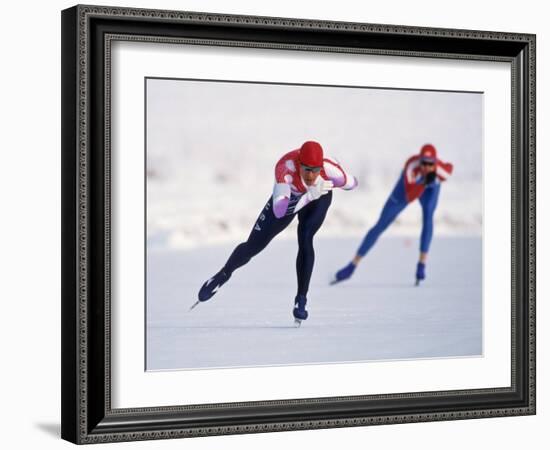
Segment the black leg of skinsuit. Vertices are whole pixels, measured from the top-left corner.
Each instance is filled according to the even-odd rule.
[[[332,193],[330,192],[309,204],[297,213],[299,218],[298,233],[298,243],[299,247],[296,262],[296,268],[298,284],[298,294],[306,295],[308,291],[315,258],[313,243],[313,238],[325,219],[327,212],[332,200]],[[280,218],[276,218],[273,213],[271,199],[270,199],[259,216],[246,242],[239,244],[234,250],[222,270],[229,276],[238,268],[248,263],[250,259],[262,251],[274,237],[286,228],[292,221],[296,213]]]
[[[306,296],[308,291],[315,258],[315,254],[313,244],[313,238],[323,223],[332,200],[332,191],[327,194],[322,196],[317,200],[310,203],[298,212],[299,223],[298,228],[298,242],[299,246],[296,264],[296,268],[298,284],[297,294]]]
[[[222,270],[230,277],[232,272],[242,266],[248,263],[250,259],[262,251],[274,237],[286,228],[292,221],[295,215],[293,214],[280,218],[276,218],[273,211],[271,198],[264,207],[251,231],[247,241],[240,244],[235,248]]]

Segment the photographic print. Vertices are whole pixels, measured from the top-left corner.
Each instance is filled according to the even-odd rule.
[[[527,415],[536,413],[535,326],[535,35],[518,33],[79,5],[62,11],[62,357],[61,437],[79,444]]]
[[[145,369],[151,371],[321,364],[433,358],[481,357],[483,353],[482,239],[483,235],[483,92],[250,82],[199,79],[145,78],[146,262]]]

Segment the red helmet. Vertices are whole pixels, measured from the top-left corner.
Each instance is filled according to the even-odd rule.
[[[307,141],[301,146],[300,151],[299,159],[301,164],[312,167],[323,167],[323,150],[320,144],[316,142],[312,141]]]
[[[431,144],[427,144],[423,145],[420,151],[421,160],[423,161],[435,163],[437,158],[437,152],[435,147]]]

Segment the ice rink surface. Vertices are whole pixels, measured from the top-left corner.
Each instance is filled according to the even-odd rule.
[[[315,240],[316,260],[308,298],[309,318],[298,329],[293,324],[292,310],[296,287],[295,262],[297,244],[295,240],[275,238],[267,248],[247,265],[239,269],[212,299],[189,311],[203,282],[222,267],[235,245],[214,246],[187,250],[151,249],[147,256],[146,370],[160,370],[328,363],[378,360],[478,356],[482,355],[482,242],[480,237],[434,237],[427,267],[427,278],[418,288],[413,285],[418,252],[417,239],[402,237],[382,237],[357,270],[352,279],[334,286],[328,286],[333,273],[351,259],[361,238],[324,238],[321,230]]]

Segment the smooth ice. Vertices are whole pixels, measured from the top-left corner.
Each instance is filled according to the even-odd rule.
[[[356,271],[352,279],[334,286],[328,284],[335,271],[349,262],[360,242],[358,238],[325,238],[320,231],[315,241],[316,261],[308,298],[309,319],[296,329],[291,312],[296,288],[295,259],[298,245],[294,239],[275,239],[263,252],[237,271],[212,299],[189,311],[203,282],[221,268],[235,245],[216,246],[190,250],[149,250],[147,257],[146,343],[146,370],[161,370],[327,363],[382,360],[476,356],[482,355],[482,246],[480,237],[434,237],[427,267],[427,279],[418,287],[413,286],[418,250],[417,239],[383,236]]]

